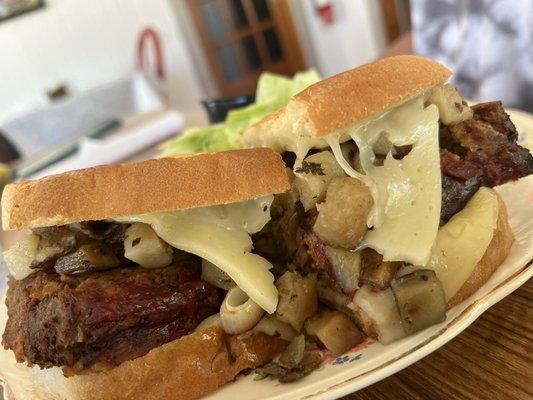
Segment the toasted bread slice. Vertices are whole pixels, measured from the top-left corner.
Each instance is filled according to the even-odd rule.
[[[32,228],[59,225],[80,221],[105,219],[131,215],[186,209],[244,201],[265,195],[283,192],[290,187],[284,164],[280,156],[270,149],[258,148],[254,149],[190,155],[177,157],[154,159],[133,163],[102,166],[63,173],[32,181],[23,181],[6,186],[1,198],[3,230]]]
[[[382,113],[423,93],[432,87],[447,81],[452,72],[438,62],[417,56],[403,55],[384,59],[353,69],[316,83],[292,98],[286,107],[270,115],[249,128],[243,133],[242,141],[246,147],[271,147],[279,151],[284,150],[280,143],[307,140],[316,140],[341,131],[372,116]]]

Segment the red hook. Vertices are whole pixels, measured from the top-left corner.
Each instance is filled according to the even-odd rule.
[[[156,55],[156,71],[157,75],[160,79],[164,79],[165,74],[164,73],[163,52],[159,35],[155,29],[151,27],[147,27],[142,30],[137,43],[137,66],[140,70],[144,70],[144,53],[145,43],[149,38],[153,43]]]

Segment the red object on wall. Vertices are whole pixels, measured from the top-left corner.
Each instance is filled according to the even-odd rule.
[[[333,6],[330,1],[324,0],[316,0],[316,5],[315,7],[318,14],[320,18],[324,24],[329,25],[333,23],[334,21],[334,13]]]
[[[137,43],[137,66],[140,70],[144,70],[144,61],[145,43],[149,40],[153,43],[156,59],[156,73],[159,79],[165,79],[163,52],[159,35],[155,29],[151,27],[147,27],[142,30],[139,36]]]

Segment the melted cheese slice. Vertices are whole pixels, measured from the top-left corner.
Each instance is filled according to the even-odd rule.
[[[438,109],[433,105],[424,108],[424,98],[421,96],[348,130],[347,134],[354,140],[360,150],[360,163],[365,173],[364,175],[354,170],[343,157],[340,147],[340,135],[330,135],[327,140],[336,158],[347,174],[364,182],[370,187],[374,200],[374,206],[367,222],[372,229],[368,231],[361,243],[361,247],[370,247],[382,254],[386,261],[404,261],[423,266],[428,262],[439,225],[441,204],[441,179],[438,130]],[[390,149],[382,166],[374,165],[375,158],[374,147],[377,141],[385,135],[392,146],[412,146],[410,152],[400,160],[395,159]]]
[[[235,282],[249,297],[266,311],[272,313],[276,310],[278,299],[278,293],[274,283],[274,278],[269,269],[273,267],[267,260],[251,252],[252,248],[252,241],[250,235],[261,230],[270,219],[270,206],[274,196],[270,195],[262,198],[240,203],[207,207],[201,207],[189,210],[139,215],[119,218],[118,222],[142,222],[150,225],[161,239],[176,248],[196,255],[214,264],[229,275]]]
[[[470,276],[484,255],[494,236],[498,218],[499,208],[497,195],[492,189],[481,187],[462,210],[453,216],[447,224],[440,228],[428,263],[426,268],[434,270],[442,284],[447,301],[457,293]]]

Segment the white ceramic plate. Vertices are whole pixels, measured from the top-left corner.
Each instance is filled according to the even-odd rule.
[[[472,296],[461,304],[448,312],[446,321],[386,346],[376,342],[368,341],[340,357],[329,357],[321,368],[302,380],[292,384],[283,384],[267,379],[254,382],[254,374],[238,378],[235,383],[229,384],[205,399],[212,400],[226,400],[230,399],[249,400],[317,400],[334,399],[358,390],[374,383],[410,365],[445,344],[469,326],[484,311],[527,281],[533,274],[533,266],[531,262],[533,255],[533,175],[514,183],[507,184],[497,188],[505,200],[509,213],[509,219],[516,239],[509,256],[485,285]],[[512,113],[512,117],[522,135],[521,144],[530,148],[533,143],[533,117],[525,113]]]
[[[508,208],[510,224],[515,235],[516,240],[508,257],[487,283],[468,299],[448,312],[446,321],[418,333],[385,346],[379,343],[368,341],[342,356],[328,358],[323,367],[297,383],[283,384],[271,380],[254,381],[254,374],[239,378],[234,384],[229,384],[205,399],[212,400],[225,400],[229,399],[252,400],[320,400],[335,399],[366,387],[395,373],[426,356],[452,339],[473,323],[481,313],[526,282],[533,274],[533,266],[530,262],[533,258],[533,175],[516,182],[504,185],[496,189],[503,197]],[[520,144],[526,147],[533,149],[533,116],[524,112],[507,110],[521,135]]]

